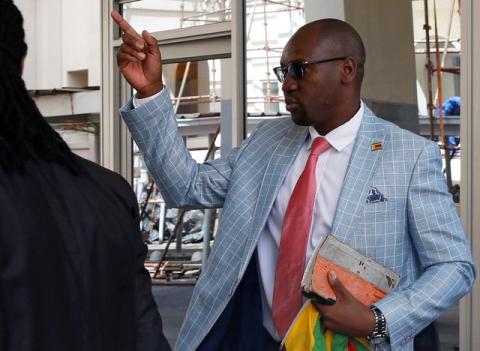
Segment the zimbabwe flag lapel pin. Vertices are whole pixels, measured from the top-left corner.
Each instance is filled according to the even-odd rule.
[[[383,143],[381,142],[376,142],[371,144],[371,151],[379,151],[383,149]]]

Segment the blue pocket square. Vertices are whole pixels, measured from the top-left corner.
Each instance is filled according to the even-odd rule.
[[[366,199],[366,203],[374,203],[388,201],[386,197],[375,187],[372,187],[370,190],[368,195]]]

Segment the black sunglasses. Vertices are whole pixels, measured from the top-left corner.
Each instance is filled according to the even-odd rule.
[[[278,79],[281,83],[285,80],[288,74],[295,80],[301,79],[304,75],[305,68],[307,65],[324,63],[333,61],[342,60],[346,59],[348,57],[334,57],[336,58],[331,58],[315,61],[296,61],[292,62],[287,65],[273,68],[273,70]]]

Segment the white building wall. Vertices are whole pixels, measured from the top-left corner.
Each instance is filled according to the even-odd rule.
[[[35,54],[37,46],[37,42],[35,37],[36,29],[37,16],[35,16],[36,12],[36,1],[20,0],[14,0],[14,2],[18,7],[22,13],[24,17],[24,27],[26,34],[26,39],[29,48],[27,57],[25,61],[23,76],[25,81],[31,86],[36,86],[37,79],[36,74],[36,59],[37,55]]]
[[[100,4],[99,0],[60,0],[62,3],[62,28],[63,36],[62,55],[64,59],[63,64],[63,87],[73,87],[100,86],[100,64],[101,60],[100,41]],[[58,0],[48,0],[51,1],[60,1]]]
[[[37,91],[33,97],[42,114],[46,117],[56,117],[52,125],[57,130],[74,152],[95,162],[99,162],[98,128],[85,127],[81,119],[76,120],[75,117],[89,115],[92,122],[99,117],[101,98],[100,90],[71,92],[70,88],[86,88],[99,87],[101,79],[101,55],[100,0],[14,0],[24,16],[24,24],[27,44],[29,48],[25,64],[23,77],[29,91]],[[59,95],[58,90],[67,90]],[[83,131],[90,128],[89,132]]]
[[[100,85],[100,66],[101,62],[100,41],[100,0],[14,0],[16,4],[22,12],[25,21],[26,39],[29,49],[25,65],[24,79],[29,90],[50,90],[68,87],[82,88],[87,87],[96,87]]]

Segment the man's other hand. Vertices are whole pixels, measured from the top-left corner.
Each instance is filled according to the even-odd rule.
[[[145,98],[154,95],[163,89],[161,54],[158,45],[157,40],[146,31],[142,31],[142,35],[138,34],[118,12],[112,11],[111,16],[123,32],[122,37],[123,42],[119,49],[117,56],[117,62],[120,71],[127,81],[137,90],[139,98]]]
[[[375,327],[375,316],[368,306],[363,304],[354,297],[350,293],[336,276],[335,272],[330,271],[328,275],[329,282],[336,296],[336,303],[332,305],[324,305],[312,300],[314,307],[321,313],[323,326],[331,330],[351,337],[366,336],[370,335],[373,331]]]

